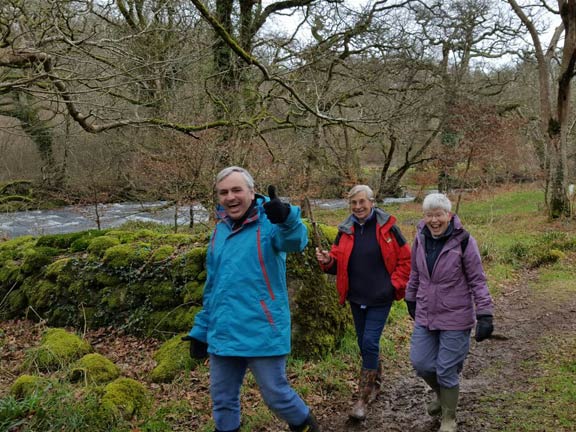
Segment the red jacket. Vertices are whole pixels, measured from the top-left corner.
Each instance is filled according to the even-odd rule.
[[[411,268],[411,250],[395,223],[397,219],[378,208],[374,208],[377,221],[376,234],[386,268],[391,278],[391,282],[395,289],[395,300],[403,300]],[[332,246],[330,253],[332,260],[327,264],[321,264],[322,270],[328,273],[336,274],[336,285],[339,295],[340,305],[345,303],[349,289],[348,268],[349,259],[354,245],[354,223],[351,216],[338,227],[339,233],[336,241]]]

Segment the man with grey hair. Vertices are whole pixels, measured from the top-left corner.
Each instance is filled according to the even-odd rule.
[[[270,185],[267,197],[255,193],[253,177],[243,168],[234,166],[223,169],[216,177],[215,190],[218,201],[217,214],[218,220],[210,239],[206,258],[207,278],[204,289],[202,310],[195,316],[194,325],[185,339],[191,342],[191,355],[197,358],[210,357],[210,388],[216,432],[236,432],[240,430],[241,420],[240,393],[243,380],[247,369],[252,371],[264,401],[277,416],[287,422],[291,431],[306,432],[319,432],[317,421],[306,404],[291,387],[286,376],[286,360],[290,351],[291,333],[290,313],[286,282],[286,253],[300,252],[307,246],[307,230],[300,217],[300,209],[283,202],[277,197],[275,188]]]
[[[417,373],[435,392],[437,398],[427,405],[428,415],[442,415],[440,432],[453,432],[457,431],[456,412],[459,395],[459,376],[469,351],[471,330],[476,322],[475,339],[479,342],[490,337],[493,330],[493,303],[488,288],[476,240],[465,230],[458,216],[451,213],[451,203],[446,195],[437,193],[427,195],[423,202],[423,218],[418,225],[416,237],[412,247],[411,270],[405,298],[409,313],[415,322],[411,340],[410,357],[413,366]]]

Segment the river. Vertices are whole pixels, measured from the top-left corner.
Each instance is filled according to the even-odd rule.
[[[94,206],[69,206],[56,209],[0,213],[0,238],[13,238],[25,235],[32,235],[37,236],[49,234],[69,233],[97,228],[96,217]],[[174,224],[174,218],[175,208],[162,201],[141,203],[130,202],[99,205],[100,223],[102,229],[118,227],[125,223],[130,221],[153,222],[168,225]],[[311,206],[316,208],[333,209],[347,208],[347,201],[343,199],[323,199],[321,200],[311,200]],[[199,205],[194,205],[194,223],[208,222],[209,215],[205,208]],[[177,224],[187,226],[190,221],[190,211],[189,206],[183,206],[178,209]],[[385,205],[395,203],[412,201],[414,197],[404,198],[386,198],[380,204]]]

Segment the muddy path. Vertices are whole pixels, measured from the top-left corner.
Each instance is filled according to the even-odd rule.
[[[462,374],[460,399],[457,419],[460,432],[496,431],[500,429],[491,418],[483,398],[495,394],[519,391],[526,387],[528,380],[539,373],[526,365],[525,361],[536,360],[542,347],[540,343],[542,336],[557,334],[561,332],[576,332],[576,300],[573,296],[559,300],[551,293],[533,293],[529,286],[531,281],[538,277],[537,271],[525,271],[517,282],[503,290],[495,301],[495,333],[502,335],[502,339],[493,339],[479,343],[472,340],[470,352]],[[323,431],[436,432],[439,427],[439,419],[429,417],[425,412],[425,405],[431,399],[431,394],[424,382],[416,376],[405,360],[398,373],[384,377],[383,392],[379,399],[372,405],[367,420],[359,423],[349,421],[347,416],[351,403],[347,401],[335,404],[321,413],[320,421]],[[507,414],[504,410],[498,414],[505,422]]]

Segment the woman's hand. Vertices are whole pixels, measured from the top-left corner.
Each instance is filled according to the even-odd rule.
[[[329,252],[325,250],[320,250],[320,248],[316,247],[315,252],[316,250],[316,257],[319,263],[323,265],[326,265],[330,263],[331,259]]]

